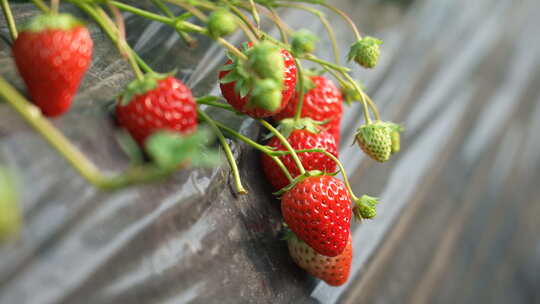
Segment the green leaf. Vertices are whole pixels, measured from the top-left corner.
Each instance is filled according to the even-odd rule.
[[[202,165],[207,166],[214,166],[219,164],[219,157],[217,152],[208,148],[209,141],[213,138],[213,134],[208,129],[202,129],[192,134],[184,136],[170,131],[161,131],[151,136],[146,143],[146,150],[156,165],[162,168],[172,168],[187,164],[198,166]]]

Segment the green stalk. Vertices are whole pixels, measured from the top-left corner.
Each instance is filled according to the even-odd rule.
[[[32,1],[36,7],[37,7],[44,13],[49,13],[50,11],[49,7],[43,2],[45,1],[39,0],[32,0]]]
[[[294,151],[294,150],[290,144],[284,136],[268,122],[262,119],[258,119],[259,122],[267,129],[276,136],[287,150],[291,152],[291,155],[294,161],[300,172],[300,176],[306,173],[305,169],[302,164],[298,156]]]
[[[353,21],[347,14],[335,7],[331,5],[324,2],[319,3],[319,4],[334,12],[339,15],[348,23],[355,35],[357,40],[361,40],[362,38],[356,25]]]
[[[304,74],[303,69],[299,60],[295,59],[295,64],[297,68],[298,78],[298,85],[299,89],[298,94],[298,98],[296,110],[295,114],[294,119],[296,122],[301,119],[302,110],[304,99],[305,92],[304,89]]]
[[[77,148],[70,143],[68,139],[61,134],[48,120],[43,117],[40,110],[29,102],[0,76],[0,96],[34,128],[39,133],[47,140],[50,145],[54,148],[85,178],[92,184],[99,184],[99,171]]]
[[[108,24],[108,21],[104,20],[93,7],[87,4],[76,1],[72,4],[77,6],[92,18],[102,29],[113,43],[118,44],[118,36],[116,32],[116,28]],[[154,72],[151,67],[146,64],[130,47],[129,50],[132,53],[140,67],[147,73],[152,73]]]
[[[175,18],[175,16],[168,6],[164,4],[161,0],[152,0],[152,3],[163,13],[168,17],[171,18]],[[197,41],[190,35],[188,33],[179,31],[178,33],[184,41],[188,46],[193,47],[196,45]]]
[[[226,132],[235,137],[254,148],[268,155],[278,166],[282,171],[289,181],[291,182],[293,179],[288,170],[278,156],[272,155],[273,150],[267,146],[262,145],[258,143],[228,127],[216,121],[214,121],[215,124]]]
[[[225,0],[226,3],[230,10],[246,25],[253,34],[257,40],[261,37],[257,28],[249,21],[248,17],[241,12],[237,7],[233,5],[227,0]]]
[[[110,1],[111,4],[120,9],[137,15],[145,18],[167,24],[171,26],[174,26],[174,19],[157,14],[152,13],[142,9],[135,7],[116,1]]]
[[[128,44],[125,37],[125,27],[123,18],[118,8],[112,5],[112,1],[106,0],[107,5],[113,14],[115,18],[116,24],[114,25],[118,28],[117,43],[117,47],[120,52],[128,61],[137,79],[141,81],[144,80],[144,75],[141,70]],[[109,18],[107,14],[100,8],[98,8],[98,13],[99,13],[106,18]]]
[[[327,151],[323,149],[304,149],[300,150],[295,150],[296,153],[304,153],[309,152],[322,153],[333,160],[338,166],[343,177],[346,187],[350,194],[353,201],[357,201],[359,199],[358,198],[354,193],[350,184],[348,177],[343,165],[342,164],[339,160],[339,159]],[[289,151],[273,151],[272,150],[271,155],[277,156],[281,156],[291,154],[291,152]]]
[[[42,115],[40,110],[28,101],[19,93],[6,81],[0,76],[0,96],[38,133],[84,178],[91,184],[100,189],[105,190],[113,190],[133,184],[152,181],[167,176],[179,168],[161,168],[151,165],[133,167],[121,174],[111,177],[104,176],[94,164]]]
[[[198,98],[200,99],[197,99],[197,104],[207,105],[219,108],[233,112],[237,112],[233,107],[228,104],[212,100],[208,100],[202,99]]]
[[[16,40],[18,35],[15,21],[14,20],[11,9],[10,8],[8,0],[1,0],[1,2],[0,2],[4,16],[5,19],[8,26],[8,27],[12,41]]]
[[[318,17],[325,28],[328,34],[332,47],[335,59],[335,64],[340,64],[340,52],[337,41],[335,33],[329,22],[323,13],[316,9],[300,4],[296,4],[280,3],[278,6],[298,9],[306,11]]]
[[[163,16],[139,9],[135,7],[115,1],[110,2],[117,7],[122,10],[127,11],[140,16],[146,18],[157,21],[176,28],[180,27],[184,30],[194,32],[205,35],[210,37],[210,36],[205,28],[199,26],[189,22],[180,20],[176,21],[175,19]],[[216,41],[228,49],[232,53],[234,54],[242,60],[247,60],[247,56],[226,40],[222,38],[217,38]]]
[[[303,59],[315,62],[320,64],[321,65],[326,66],[340,72],[348,72],[351,70],[350,69],[324,60],[320,59],[315,56],[311,54],[308,54],[301,57],[299,58],[302,59]]]
[[[368,105],[365,99],[365,95],[361,88],[358,85],[351,76],[346,73],[342,73],[342,74],[353,86],[357,91],[360,94],[364,112],[364,117],[367,124],[371,124],[372,122],[369,113]]]
[[[227,142],[221,131],[211,118],[203,111],[197,109],[198,116],[202,118],[209,125],[216,135],[222,146],[232,171],[235,182],[236,189],[239,194],[247,194],[248,192],[243,186],[241,180],[237,164],[235,159],[232,153],[230,146]]]
[[[252,15],[258,28],[260,28],[260,17],[257,11],[256,6],[253,0],[249,0],[249,1],[251,12]]]

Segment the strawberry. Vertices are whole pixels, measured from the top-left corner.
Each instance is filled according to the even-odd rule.
[[[347,281],[350,272],[352,257],[352,252],[351,235],[349,234],[345,249],[342,253],[334,257],[329,257],[319,254],[304,242],[298,239],[294,234],[287,239],[289,252],[294,262],[303,269],[313,276],[318,278],[324,281],[331,286],[338,286],[342,285]]]
[[[281,201],[281,208],[284,219],[291,230],[318,253],[326,256],[333,257],[340,255],[346,248],[350,230],[350,221],[352,216],[350,196],[343,182],[329,175],[313,175],[305,178],[297,183],[283,194]]]
[[[237,60],[228,60],[219,74],[220,86],[223,95],[227,102],[240,112],[255,118],[269,117],[279,112],[286,106],[294,92],[297,78],[295,61],[293,57],[287,50],[283,49],[278,50],[282,57],[283,61],[273,58],[271,48],[267,45],[263,45],[258,52],[246,50],[249,58],[247,63],[243,64]],[[269,106],[261,105],[254,101],[251,94],[257,81],[252,79],[256,76],[251,75],[250,72],[254,74],[259,78],[274,78],[282,88],[281,93],[281,98],[274,104]],[[249,43],[247,48],[251,48],[253,44]]]
[[[295,129],[289,132],[285,132],[288,141],[295,150],[321,148],[338,157],[338,152],[334,137],[329,132],[325,131],[314,130],[310,128],[304,128],[300,129]],[[309,171],[314,170],[330,173],[336,172],[336,163],[330,158],[322,153],[314,152],[306,152],[302,153],[297,153],[305,169]],[[263,170],[267,179],[276,190],[280,189],[288,185],[289,181],[283,172],[269,156],[263,153],[261,159]],[[280,156],[280,159],[288,170],[293,178],[301,174],[293,159],[290,155]],[[287,149],[283,146],[278,138],[274,136],[268,141],[267,145],[273,148],[277,151],[286,151]]]
[[[304,96],[301,117],[307,117],[317,121],[328,121],[325,125],[328,131],[334,136],[337,145],[339,145],[340,137],[340,125],[342,114],[342,95],[340,90],[336,87],[332,81],[322,76],[309,76],[313,86]],[[296,91],[291,100],[283,110],[272,118],[277,120],[281,120],[285,118],[294,117],[298,101],[298,94]]]
[[[392,148],[391,129],[383,122],[377,122],[361,126],[356,133],[355,141],[365,153],[373,159],[379,162],[386,162],[390,157]]]
[[[133,138],[143,147],[146,138],[159,130],[167,130],[182,134],[191,133],[197,129],[197,121],[196,104],[190,89],[184,85],[181,81],[171,76],[155,75],[147,74],[142,81],[136,80],[129,85],[125,93],[120,97],[116,106],[116,111],[117,119],[120,125],[129,131]]]
[[[89,32],[80,22],[70,15],[64,14],[57,15],[41,15],[34,18],[20,33],[13,46],[13,53],[18,70],[26,85],[34,103],[40,108],[44,115],[51,117],[58,116],[68,111],[81,81],[91,61],[93,45]]]

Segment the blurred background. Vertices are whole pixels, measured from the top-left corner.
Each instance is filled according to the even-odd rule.
[[[540,4],[539,0],[335,0],[329,1],[352,16],[362,32],[384,40],[381,62],[375,70],[367,71],[354,67],[354,76],[364,84],[386,120],[400,122],[406,127],[401,153],[384,165],[377,164],[349,145],[361,114],[359,104],[345,110],[340,156],[352,178],[354,190],[381,197],[377,219],[353,226],[354,258],[350,281],[338,289],[309,277],[289,259],[285,243],[279,240],[281,223],[278,204],[259,172],[258,154],[243,145],[233,145],[250,195],[238,197],[233,193],[227,165],[216,169],[182,171],[163,183],[134,187],[113,193],[102,193],[90,187],[4,104],[0,102],[0,162],[18,172],[25,222],[20,238],[0,245],[0,303],[15,303],[540,303],[540,137],[536,133],[540,128]],[[132,76],[128,66],[94,24],[89,23],[96,47],[93,63],[71,112],[53,122],[104,170],[119,171],[128,163],[113,137],[114,126],[106,109]],[[224,61],[222,49],[202,38],[196,49],[188,49],[170,28],[127,14],[128,41],[157,71],[179,70],[178,76],[193,89],[196,95],[217,94],[216,71]],[[324,28],[309,14],[289,9],[279,12],[293,28],[308,28],[326,41]],[[15,69],[6,40],[0,40],[0,73],[20,89],[24,86]],[[208,112],[256,139],[260,131],[251,120],[239,121],[210,110]],[[344,51],[354,38],[342,20],[327,12]],[[17,21],[22,22],[38,12],[31,4],[12,4]],[[330,43],[320,43],[318,55],[332,59]],[[8,37],[6,26],[1,20],[1,36]],[[242,36],[233,36],[232,42],[242,43]],[[77,12],[67,4],[62,9]]]

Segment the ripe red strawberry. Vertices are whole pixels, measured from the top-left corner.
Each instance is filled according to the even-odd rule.
[[[144,81],[135,81],[130,84],[125,94],[119,98],[116,108],[117,119],[120,125],[127,129],[134,139],[142,146],[146,138],[159,130],[167,130],[184,134],[190,133],[196,130],[197,126],[197,121],[196,104],[190,89],[184,85],[181,81],[171,76],[151,75],[146,75]]]
[[[321,121],[330,120],[324,125],[336,140],[336,144],[339,145],[340,135],[340,125],[342,114],[342,104],[343,98],[340,90],[336,87],[332,81],[322,76],[311,76],[310,78],[314,85],[314,87],[304,94],[301,117],[307,117],[317,121]],[[298,94],[296,91],[291,100],[283,110],[272,118],[279,120],[287,118],[294,117],[298,101]]]
[[[292,131],[287,138],[294,150],[321,148],[338,157],[338,152],[335,140],[331,134],[325,131],[320,131],[320,133],[314,133],[306,129],[296,130]],[[314,170],[330,173],[336,172],[336,163],[330,158],[322,153],[310,152],[297,153],[305,169],[309,171]],[[276,191],[288,185],[289,181],[282,171],[270,157],[263,153],[261,158],[264,174]],[[290,154],[279,157],[288,170],[293,178],[300,174],[299,170]],[[283,151],[287,150],[275,136],[268,141],[267,145],[274,148],[278,151]]]
[[[319,254],[304,242],[300,240],[294,235],[288,238],[288,247],[290,255],[296,264],[313,276],[318,278],[324,281],[331,286],[339,286],[344,284],[348,279],[350,271],[353,251],[351,241],[351,235],[349,234],[348,240],[344,251],[340,254],[334,257],[329,257]]]
[[[284,193],[281,202],[281,208],[284,219],[291,230],[318,253],[326,256],[333,257],[340,255],[345,249],[349,238],[350,226],[350,221],[352,216],[350,196],[344,184],[338,179],[328,175],[323,175],[319,176],[310,176],[299,182],[291,189]]]
[[[25,82],[34,103],[40,108],[44,115],[52,117],[61,115],[68,110],[79,86],[81,80],[91,61],[93,43],[87,29],[75,17],[65,14],[57,15],[42,15],[34,18],[25,29],[21,31],[13,46],[13,54],[20,74]]]
[[[275,110],[271,111],[255,106],[250,107],[248,103],[251,96],[248,93],[246,96],[242,97],[235,89],[237,82],[235,81],[224,83],[220,82],[220,86],[223,97],[225,98],[230,105],[240,112],[255,118],[269,117],[279,112],[287,105],[293,94],[295,89],[297,78],[296,67],[293,56],[285,49],[280,50],[284,60],[284,71],[283,86],[281,102]],[[219,74],[219,79],[221,80],[232,71],[222,70]],[[231,65],[233,62],[229,59],[224,66]],[[248,47],[252,46],[251,42]]]

